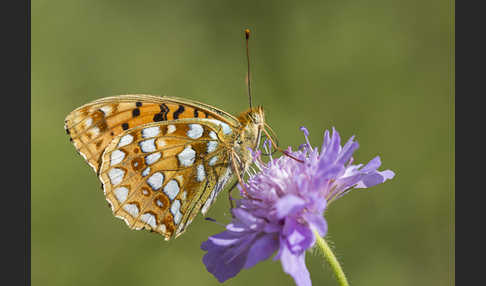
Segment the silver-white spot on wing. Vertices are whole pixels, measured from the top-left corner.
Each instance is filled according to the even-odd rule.
[[[209,161],[209,165],[211,166],[214,166],[216,163],[218,159],[218,156],[216,156],[212,157]]]
[[[147,165],[150,165],[158,161],[161,157],[162,156],[160,152],[156,152],[158,153],[153,153],[145,157],[145,161]]]
[[[150,174],[150,167],[145,168],[142,172],[142,176],[145,177]]]
[[[168,125],[167,128],[167,134],[170,134],[176,131],[176,127],[173,125]]]
[[[178,182],[175,180],[170,180],[165,186],[163,192],[168,196],[171,201],[175,199],[180,190]]]
[[[218,138],[216,133],[214,131],[210,131],[209,134],[210,138],[213,139],[217,139]]]
[[[123,161],[124,157],[125,159],[125,154],[123,151],[117,150],[115,150],[111,153],[110,158],[110,166],[113,166],[118,164]]]
[[[217,149],[218,143],[217,141],[208,141],[207,144],[207,153],[211,153],[215,151]]]
[[[85,128],[87,128],[91,126],[93,121],[91,117],[88,117],[84,122],[84,124],[83,122]]]
[[[205,171],[204,166],[205,165],[201,164],[199,165],[198,165],[197,169],[196,180],[199,182],[201,182],[205,179],[206,175]]]
[[[134,217],[138,216],[139,210],[136,204],[127,204],[123,206],[123,210],[124,209],[133,217]]]
[[[160,130],[159,126],[154,126],[152,127],[148,127],[143,129],[142,132],[142,137],[144,138],[155,137],[160,134]]]
[[[182,213],[180,212],[180,208],[181,204],[179,200],[175,200],[172,204],[170,210],[174,218],[174,223],[177,224],[179,223],[182,217]]]
[[[199,124],[189,124],[189,128],[190,128],[187,132],[187,136],[193,139],[197,139],[201,137],[204,131],[203,127]]]
[[[100,130],[99,127],[96,126],[92,128],[88,131],[90,133],[92,137],[96,137],[100,134]]]
[[[156,219],[154,215],[150,213],[145,213],[140,217],[142,221],[148,224],[154,229],[156,228]]]
[[[157,172],[155,173],[147,179],[147,184],[155,191],[161,188],[163,184],[164,179],[164,175],[160,172]]]
[[[122,136],[118,144],[118,147],[122,147],[127,145],[133,142],[133,138],[134,139],[132,135],[129,134]]]
[[[186,167],[190,166],[194,163],[195,159],[196,152],[192,149],[190,145],[188,145],[182,152],[178,154],[178,158],[181,165]]]
[[[214,119],[207,119],[218,125],[222,127],[222,130],[225,135],[228,135],[232,133],[232,130],[229,125],[221,121]]]
[[[210,153],[215,151],[218,145],[218,142],[216,141],[209,141],[207,144],[207,153]],[[210,138],[215,140],[218,139],[217,135],[214,131],[210,131],[209,134]]]
[[[110,181],[113,186],[118,185],[122,180],[124,176],[125,172],[124,170],[117,168],[112,168],[108,173],[109,179],[110,177]]]
[[[155,138],[154,138],[139,142],[139,145],[143,153],[153,152],[157,150],[155,143]]]
[[[100,109],[102,110],[105,115],[105,116],[109,116],[110,115],[112,111],[112,107],[109,105],[105,105],[107,106],[102,106]]]
[[[129,190],[125,187],[121,187],[114,189],[114,193],[117,199],[120,203],[124,203],[126,201],[128,194]]]

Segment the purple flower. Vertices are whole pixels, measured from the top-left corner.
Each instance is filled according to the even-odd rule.
[[[323,216],[324,210],[329,203],[345,194],[352,188],[367,188],[393,178],[394,174],[391,170],[381,171],[376,170],[381,164],[378,156],[365,165],[352,165],[352,154],[359,147],[352,136],[343,147],[341,145],[339,133],[333,129],[332,137],[326,129],[321,151],[311,146],[308,139],[308,130],[302,127],[307,143],[302,145],[298,151],[292,151],[290,146],[286,152],[290,156],[282,156],[277,159],[270,158],[269,162],[265,163],[261,160],[259,151],[254,152],[254,160],[259,172],[251,175],[248,181],[240,191],[243,198],[236,201],[236,207],[232,209],[233,219],[223,232],[209,237],[200,247],[207,252],[202,259],[207,269],[221,282],[237,275],[242,269],[251,267],[259,262],[269,258],[274,252],[278,251],[274,259],[281,262],[284,272],[292,276],[298,286],[311,285],[310,275],[305,264],[305,251],[313,246],[316,239],[312,230],[316,230],[323,237],[327,232],[327,223]]]

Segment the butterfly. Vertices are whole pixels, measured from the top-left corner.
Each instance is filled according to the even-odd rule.
[[[97,174],[102,183],[104,194],[115,216],[124,220],[131,229],[147,229],[164,235],[166,240],[178,236],[184,232],[200,210],[204,216],[217,197],[229,182],[237,178],[241,183],[241,176],[248,168],[252,160],[250,151],[258,146],[265,123],[263,107],[251,108],[235,117],[228,113],[206,104],[182,98],[145,95],[122,95],[99,99],[78,108],[71,112],[65,119],[65,129],[76,149]]]

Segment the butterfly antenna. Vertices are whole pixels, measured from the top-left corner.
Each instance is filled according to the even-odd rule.
[[[247,80],[248,92],[249,102],[250,110],[252,107],[251,88],[250,73],[250,67],[249,48],[249,43],[250,31],[249,29],[245,29],[246,47],[247,66]]]

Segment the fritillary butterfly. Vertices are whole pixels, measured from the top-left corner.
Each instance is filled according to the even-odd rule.
[[[251,161],[250,148],[254,149],[259,143],[261,132],[264,126],[264,113],[262,107],[252,108],[235,117],[223,111],[202,103],[180,98],[145,95],[124,95],[99,99],[72,111],[66,118],[65,128],[77,150],[97,174],[103,185],[103,190],[115,216],[124,220],[131,229],[148,229],[164,235],[167,240],[183,233],[200,210],[204,215],[228,182],[246,171]]]

